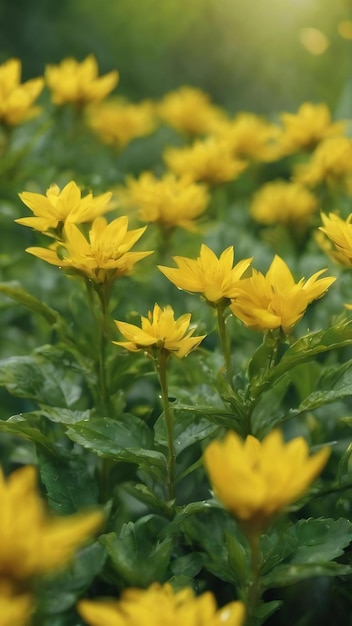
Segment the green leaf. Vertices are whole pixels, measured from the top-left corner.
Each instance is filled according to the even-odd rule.
[[[45,585],[40,594],[41,610],[46,614],[53,615],[66,611],[76,603],[79,598],[86,590],[101,571],[107,557],[107,555],[103,547],[100,543],[95,543],[84,548],[77,553],[72,561],[62,574],[57,575],[47,576],[45,581]]]
[[[342,518],[338,520],[321,518],[317,519],[310,518],[306,520],[300,520],[294,527],[294,533],[298,540],[299,546],[290,563],[307,563],[327,561],[334,559],[342,555],[345,548],[349,545],[352,540],[352,523],[348,520]]]
[[[144,484],[124,483],[123,487],[124,491],[153,509],[153,510],[163,514],[170,515],[170,510],[169,506]]]
[[[265,384],[270,384],[279,377],[294,367],[309,360],[318,355],[328,351],[340,349],[352,344],[352,319],[341,320],[327,329],[321,330],[304,336],[290,346],[285,353],[278,364],[270,370],[269,375],[266,377]]]
[[[60,456],[48,454],[46,451],[38,450],[38,463],[41,479],[46,489],[46,493],[51,509],[61,514],[70,514],[80,510],[97,504],[98,500],[98,487],[95,479],[89,471],[86,459],[68,452],[60,451]]]
[[[93,410],[74,410],[58,407],[51,407],[47,405],[41,404],[38,410],[22,414],[24,417],[42,417],[47,419],[52,422],[70,425],[80,422],[90,420],[95,413]]]
[[[49,346],[43,346],[29,356],[23,356],[13,357],[0,361],[0,386],[5,387],[10,394],[45,404],[68,408],[75,404],[82,394],[80,368],[68,353],[62,351]]]
[[[352,566],[340,564],[333,561],[331,562],[312,563],[300,564],[286,564],[280,565],[273,570],[269,575],[262,578],[261,582],[265,588],[278,587],[284,587],[308,578],[326,576],[339,576],[350,575],[352,572]]]
[[[165,479],[167,472],[167,462],[163,454],[152,449],[152,435],[147,425],[140,419],[133,415],[123,414],[118,421],[105,417],[95,417],[86,422],[78,422],[70,426],[67,431],[68,437],[82,446],[95,452],[98,456],[136,464],[150,474],[160,479]]]
[[[10,417],[9,420],[5,421],[0,420],[0,431],[8,434],[15,435],[39,445],[51,452],[55,453],[54,445],[50,439],[43,434],[38,424],[38,420],[35,420],[29,417],[24,417],[20,415]]]
[[[224,533],[228,554],[228,561],[232,574],[237,586],[241,588],[245,587],[248,584],[251,572],[248,552],[243,545],[234,534],[227,531]]]
[[[160,521],[153,516],[145,516],[134,523],[130,522],[123,525],[118,537],[115,532],[100,536],[101,543],[105,546],[114,569],[123,580],[126,585],[145,587],[156,581],[165,582],[173,545],[171,537],[158,540],[158,533],[164,524],[164,520]]]
[[[174,560],[171,565],[171,569],[175,577],[183,576],[187,576],[188,578],[192,578],[197,575],[200,571],[202,567],[203,561],[202,555],[194,551],[193,553],[181,556]]]
[[[174,410],[174,439],[176,456],[195,443],[203,440],[210,436],[213,436],[218,430],[218,426],[207,419],[207,415],[202,416],[193,414],[179,410]],[[165,420],[162,414],[155,424],[155,439],[156,443],[167,447],[167,434]]]
[[[239,532],[237,526],[228,513],[220,509],[211,509],[202,515],[192,515],[184,519],[181,525],[181,529],[188,541],[196,550],[202,554],[205,569],[222,580],[237,586],[239,581],[248,577],[242,569],[243,565],[245,569],[245,562],[250,563],[249,548],[243,542],[243,537]],[[243,561],[240,556],[240,548],[238,548],[237,560],[235,556],[235,542],[241,544],[245,553]],[[230,546],[225,538],[233,537],[228,539]],[[240,562],[242,567],[237,568]],[[234,559],[232,567],[232,558]]]
[[[65,321],[57,311],[51,308],[24,290],[17,281],[10,281],[12,282],[0,283],[0,292],[28,308],[33,312],[44,318],[48,324],[55,328],[60,333],[69,336],[69,331]]]
[[[330,576],[347,574],[352,572],[352,566],[340,564],[332,561],[344,553],[344,549],[352,542],[352,522],[342,518],[338,520],[321,518],[317,519],[310,518],[306,520],[300,520],[280,537],[284,546],[287,539],[297,545],[291,554],[285,557],[286,562],[278,565],[260,579],[264,587],[284,586],[312,576]]]

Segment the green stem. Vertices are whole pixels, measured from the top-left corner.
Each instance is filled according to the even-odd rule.
[[[229,337],[226,330],[225,311],[225,307],[222,302],[216,306],[218,331],[219,335],[225,363],[225,368],[226,374],[228,381],[232,387],[232,378],[233,374],[232,369],[231,353]]]
[[[157,369],[161,390],[165,423],[167,432],[168,454],[168,497],[170,501],[174,501],[175,469],[175,465],[176,459],[174,443],[174,428],[173,417],[168,397],[167,376],[167,362],[169,355],[169,353],[161,348],[158,352],[158,356]]]
[[[108,325],[109,297],[110,293],[107,285],[103,284],[96,286],[87,280],[86,285],[87,289],[89,306],[96,324],[97,334],[97,364],[98,396],[97,401],[99,410],[103,416],[108,414],[109,398],[107,383],[106,360],[106,350],[109,332],[108,331]],[[98,296],[100,305],[100,309],[98,312],[97,307],[95,292]]]
[[[255,613],[261,602],[261,595],[262,593],[260,583],[260,533],[256,532],[249,532],[247,535],[251,550],[251,561],[252,575],[248,586],[246,595],[247,613],[247,617],[246,626],[253,626],[258,623],[255,617]]]

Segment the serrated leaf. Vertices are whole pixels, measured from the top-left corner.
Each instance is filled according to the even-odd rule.
[[[0,420],[0,431],[8,434],[15,435],[39,445],[42,446],[51,452],[55,453],[54,445],[51,440],[42,433],[37,423],[29,418],[28,419],[18,415],[19,416],[14,416],[5,421]]]
[[[75,604],[78,598],[82,595],[102,569],[107,557],[107,555],[103,547],[100,543],[95,543],[80,550],[70,564],[66,567],[64,572],[56,576],[48,576],[43,590],[40,595],[41,607],[45,614],[52,615],[66,611]]]
[[[95,417],[86,422],[78,422],[72,425],[67,431],[68,437],[85,448],[92,450],[99,456],[106,458],[110,457],[118,461],[130,462],[138,465],[151,475],[164,479],[167,473],[167,464],[165,456],[160,452],[151,449],[152,443],[152,435],[146,424],[140,419],[133,415],[123,414],[118,421],[105,417]]]
[[[203,559],[202,555],[194,551],[193,553],[181,556],[174,560],[171,565],[171,569],[174,575],[178,577],[181,576],[185,576],[189,578],[192,578],[197,575],[200,571],[202,567]]]
[[[292,564],[278,565],[269,575],[265,576],[260,580],[264,588],[279,587],[284,587],[308,578],[324,576],[339,576],[350,575],[352,572],[352,566],[340,564],[333,561],[331,562],[323,563]]]
[[[123,579],[125,584],[135,586],[145,587],[155,581],[164,582],[170,559],[173,546],[172,538],[166,538],[159,541],[154,527],[155,519],[150,516],[139,519],[136,523],[130,522],[123,525],[119,537],[114,533],[102,535],[100,541],[105,546],[114,568]]]
[[[178,410],[174,410],[174,442],[176,455],[180,454],[184,450],[191,446],[195,443],[201,441],[210,436],[214,435],[218,431],[218,426],[207,419],[207,415],[202,416],[198,415],[194,415]],[[161,445],[167,446],[167,434],[165,420],[162,414],[155,424],[155,442]]]
[[[93,505],[96,505],[98,501],[98,487],[95,478],[89,473],[86,459],[81,457],[66,453],[62,451],[60,456],[55,456],[51,455],[46,452],[38,450],[38,462],[41,479],[46,489],[47,496],[50,507],[55,511],[61,514],[70,514]]]
[[[65,353],[50,346],[44,346],[29,356],[12,357],[0,361],[0,386],[4,386],[10,394],[45,404],[70,408],[80,397],[83,391],[76,378],[79,373],[74,369],[79,367]]]
[[[260,579],[265,587],[278,586],[284,586],[312,576],[331,576],[351,573],[352,567],[343,565],[332,561],[343,554],[344,550],[352,540],[352,522],[342,518],[338,520],[321,518],[317,519],[310,518],[306,520],[300,520],[283,534],[281,541],[283,545],[289,545],[290,541],[293,541],[292,547],[296,546],[292,553],[285,557],[286,563],[279,564]]]

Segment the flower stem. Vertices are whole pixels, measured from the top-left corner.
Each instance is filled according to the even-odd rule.
[[[262,593],[260,583],[260,533],[256,532],[249,532],[247,535],[251,550],[251,561],[252,575],[247,590],[247,597],[246,601],[247,607],[247,619],[246,626],[251,626],[258,623],[258,621],[255,617],[255,613],[261,602],[261,595]]]
[[[230,343],[228,334],[226,330],[225,309],[224,305],[221,303],[216,306],[218,331],[219,335],[225,363],[225,370],[228,381],[232,386],[232,378],[233,374],[232,369]]]
[[[103,416],[108,414],[108,399],[109,397],[107,384],[106,361],[106,350],[108,334],[108,320],[109,298],[109,292],[105,284],[99,285],[99,290],[88,281],[86,281],[89,305],[94,319],[95,319],[97,331],[97,368],[98,390],[98,407]],[[94,297],[94,292],[98,295],[100,306],[99,312],[97,309],[96,297]]]
[[[168,497],[170,501],[174,501],[175,469],[175,465],[176,459],[174,443],[174,428],[173,417],[168,397],[167,376],[167,362],[169,353],[161,348],[158,352],[157,370],[161,389],[165,423],[167,432],[168,454]]]

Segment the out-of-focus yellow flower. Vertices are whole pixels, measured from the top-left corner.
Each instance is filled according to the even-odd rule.
[[[227,140],[234,157],[257,161],[271,161],[277,159],[280,155],[276,142],[276,138],[280,135],[280,131],[279,127],[269,123],[264,119],[252,113],[239,113],[231,120],[227,120],[220,124],[216,130],[216,135]]]
[[[32,596],[28,593],[16,593],[13,588],[12,585],[3,579],[0,583],[0,620],[1,626],[28,626],[34,603]]]
[[[91,103],[102,101],[114,89],[118,82],[119,76],[118,71],[112,71],[100,77],[98,75],[98,65],[94,55],[89,55],[81,63],[73,58],[66,58],[58,65],[48,65],[45,70],[45,76],[47,84],[51,92],[51,96],[53,104],[62,105],[68,103],[82,106]]]
[[[330,449],[325,447],[310,457],[307,443],[303,437],[297,437],[285,444],[280,431],[276,429],[269,433],[261,442],[250,434],[244,442],[235,432],[228,432],[223,441],[213,441],[205,450],[204,461],[214,492],[218,498],[233,515],[252,530],[262,531],[274,515],[303,495],[322,470],[328,460]]]
[[[346,137],[331,137],[323,141],[316,149],[308,163],[298,165],[295,171],[295,179],[302,184],[313,187],[323,183],[330,185],[349,185],[352,177],[352,140]]]
[[[330,110],[325,103],[317,104],[313,104],[309,102],[305,102],[299,108],[296,114],[286,113],[282,113],[281,118],[283,129],[280,141],[282,152],[288,154],[301,150],[306,151],[310,151],[316,148],[321,141],[329,137],[343,134],[345,130],[345,123],[341,121],[337,122],[332,122]]]
[[[166,94],[157,107],[157,113],[162,120],[175,129],[188,135],[192,136],[211,133],[217,125],[226,119],[225,113],[218,107],[211,103],[209,96],[202,91],[196,88],[188,86],[184,86],[176,90]]]
[[[230,181],[236,179],[247,166],[246,162],[233,156],[229,142],[223,139],[218,139],[214,137],[209,137],[204,140],[197,140],[191,147],[177,148],[168,148],[164,153],[164,158],[167,165],[175,174],[182,176],[188,176],[195,181],[202,181],[209,184],[217,184]]]
[[[162,310],[157,303],[155,305],[152,313],[150,310],[147,317],[141,317],[141,328],[128,323],[115,320],[115,323],[121,334],[129,341],[125,342],[112,342],[133,352],[143,350],[149,352],[154,356],[155,350],[163,350],[172,354],[181,359],[198,346],[205,336],[192,337],[195,329],[189,329],[191,317],[191,314],[184,314],[176,320],[174,318],[174,312],[171,306],[167,306]]]
[[[96,283],[112,283],[116,278],[131,273],[134,265],[139,261],[152,253],[152,251],[136,252],[129,252],[133,245],[137,242],[147,227],[128,231],[128,216],[121,216],[110,223],[103,217],[99,217],[94,220],[89,231],[89,240],[85,237],[76,225],[71,222],[66,222],[63,231],[62,242],[56,242],[48,248],[34,247],[27,248],[26,251],[49,263],[69,270],[82,275]]]
[[[341,20],[338,24],[338,32],[341,37],[347,39],[352,40],[352,20]]]
[[[132,140],[141,137],[151,134],[156,129],[156,117],[153,103],[150,101],[144,101],[134,104],[121,99],[112,99],[91,108],[88,112],[87,121],[88,125],[104,143],[122,148],[129,144]]]
[[[331,213],[328,216],[322,213],[321,217],[324,225],[318,229],[326,235],[327,239],[328,247],[324,246],[325,251],[327,251],[330,256],[340,264],[346,267],[352,267],[352,212],[345,220],[335,214]]]
[[[6,480],[0,468],[0,505],[1,509],[0,524],[0,579],[12,581],[22,581],[30,577],[44,574],[65,565],[79,547],[102,525],[104,515],[100,512],[81,513],[66,517],[51,518],[46,511],[37,489],[35,468],[30,465],[13,472]],[[29,601],[24,598],[23,603],[25,607]]]
[[[245,611],[244,604],[239,601],[230,603],[218,610],[214,597],[211,592],[206,592],[195,598],[191,588],[174,591],[169,583],[162,585],[154,583],[147,590],[130,588],[124,591],[119,601],[97,601],[81,600],[78,605],[78,611],[82,618],[91,626],[165,626],[183,626],[240,626],[244,625]]]
[[[109,192],[99,195],[95,199],[91,193],[82,198],[80,189],[74,181],[70,181],[62,190],[55,184],[50,186],[45,195],[31,192],[25,192],[18,194],[24,204],[33,212],[34,216],[25,218],[21,218],[14,220],[18,223],[35,229],[46,234],[53,234],[48,231],[61,230],[65,222],[70,222],[78,224],[90,222],[99,216],[111,210],[109,203],[112,194]]]
[[[266,275],[254,269],[251,277],[242,279],[234,291],[233,299],[230,306],[233,313],[248,326],[255,330],[266,332],[271,329],[280,328],[287,334],[291,333],[292,328],[303,316],[308,306],[312,301],[321,297],[336,279],[335,277],[318,277],[327,270],[323,269],[317,272],[307,280],[303,278],[296,284],[287,264],[276,254]]]
[[[16,126],[37,115],[41,110],[37,107],[33,107],[33,104],[40,94],[44,85],[44,78],[37,78],[21,83],[21,62],[17,59],[11,59],[0,65],[0,123],[10,126]]]
[[[253,198],[250,208],[250,212],[253,218],[258,222],[264,224],[274,224],[281,223],[288,224],[307,223],[317,208],[318,203],[316,197],[307,189],[303,186],[297,183],[282,181],[275,181],[266,184],[257,191]]]
[[[243,259],[233,267],[234,257],[234,250],[233,246],[229,247],[221,253],[219,259],[213,251],[204,244],[202,244],[199,257],[195,260],[189,258],[176,256],[172,257],[179,268],[170,268],[162,266],[158,266],[159,270],[172,282],[180,289],[191,292],[197,293],[201,293],[208,303],[216,305],[231,298],[234,290],[244,273],[248,268],[253,258]]]
[[[188,177],[177,178],[173,173],[167,173],[159,180],[152,172],[144,172],[138,179],[128,178],[125,189],[120,189],[120,202],[127,206],[137,208],[139,212],[139,219],[143,222],[154,222],[166,229],[172,229],[177,226],[189,230],[195,230],[195,220],[205,211],[210,199],[207,189],[204,185],[193,183]]]
[[[318,56],[324,53],[328,48],[330,44],[328,39],[324,33],[320,30],[316,28],[310,27],[305,27],[300,30],[300,39],[301,43],[305,49],[313,55]]]

